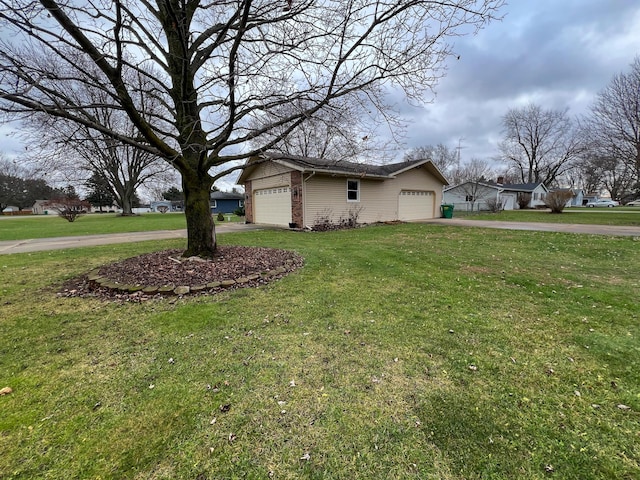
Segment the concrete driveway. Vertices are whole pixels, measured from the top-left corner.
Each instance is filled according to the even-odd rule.
[[[511,222],[497,221],[471,220],[459,218],[446,219],[442,218],[423,221],[423,223],[454,226],[475,227],[514,230],[522,230],[554,232],[585,234],[617,236],[627,236],[640,237],[640,227],[626,226],[593,225],[577,224],[542,223],[532,222]]]
[[[159,240],[183,238],[187,238],[187,230],[170,230],[94,235],[33,239],[9,241],[0,241],[0,254],[25,253],[48,250],[54,250],[112,244],[138,242],[152,240]],[[263,228],[254,224],[235,223],[216,223],[216,233],[219,234],[228,232],[254,230]]]

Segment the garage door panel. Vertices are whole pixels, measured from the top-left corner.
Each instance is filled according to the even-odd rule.
[[[277,187],[258,190],[254,192],[255,223],[286,226],[291,222],[291,192],[288,186]]]
[[[398,212],[399,220],[407,221],[412,220],[417,220],[433,218],[434,214],[434,205],[435,193],[432,191],[404,190],[400,192],[398,202]]]

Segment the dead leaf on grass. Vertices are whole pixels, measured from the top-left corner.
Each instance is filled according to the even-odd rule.
[[[12,388],[7,386],[7,387],[0,389],[0,395],[7,395],[12,393],[13,392]]]

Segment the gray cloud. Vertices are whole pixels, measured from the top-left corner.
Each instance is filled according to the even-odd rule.
[[[463,158],[494,156],[501,133],[501,118],[508,109],[533,102],[552,109],[569,109],[569,114],[578,115],[585,112],[599,90],[605,87],[614,74],[627,70],[634,57],[640,54],[640,36],[636,33],[640,20],[640,4],[634,0],[540,0],[535,1],[514,0],[504,8],[504,21],[492,23],[476,36],[463,37],[456,42],[455,50],[461,59],[448,61],[448,75],[440,81],[435,102],[422,108],[403,106],[402,112],[409,121],[407,144],[411,147],[427,144],[442,143],[454,148],[461,142]]]

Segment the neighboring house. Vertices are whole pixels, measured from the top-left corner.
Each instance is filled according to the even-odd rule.
[[[585,199],[584,191],[581,189],[563,188],[559,188],[561,189],[556,189],[551,191],[567,191],[571,192],[573,196],[569,199],[565,205],[567,207],[582,206],[588,202]]]
[[[532,196],[527,208],[534,208],[544,205],[544,196],[550,191],[541,183],[519,184],[503,184],[499,182],[467,182],[444,189],[443,203],[454,205],[454,210],[471,211],[492,210],[490,203],[496,202],[500,205],[502,210],[512,210],[519,209],[518,196],[522,194],[528,194]]]
[[[404,221],[439,218],[443,187],[449,183],[430,160],[419,160],[380,166],[276,154],[250,158],[238,181],[245,186],[245,210],[247,222],[285,226],[308,226],[327,221],[335,223],[352,218],[359,223],[370,223],[400,220]]]
[[[36,215],[41,215],[48,214],[51,208],[46,205],[49,200],[36,200],[31,209],[33,214]]]
[[[17,213],[20,212],[20,208],[16,206],[12,206],[10,205],[6,207],[5,208],[2,213],[8,215],[12,215]]]
[[[583,206],[590,202],[594,202],[601,198],[599,192],[589,192],[584,194],[582,204]]]
[[[211,193],[210,198],[211,213],[233,213],[238,209],[244,207],[244,194],[241,193],[216,191]]]
[[[91,213],[121,213],[122,209],[115,203],[111,204],[113,205],[98,207],[92,205],[91,209]]]
[[[138,207],[132,207],[132,213],[138,215],[136,214],[141,214],[148,213],[152,212],[150,205],[141,205]]]
[[[146,212],[160,212],[166,208],[165,212],[178,212],[183,211],[182,202],[178,201],[160,200],[162,201],[157,201],[151,202],[147,208]]]
[[[454,211],[480,211],[492,210],[491,203],[502,204],[502,209],[510,210],[514,209],[514,199],[512,195],[508,195],[505,199],[503,195],[503,188],[498,185],[484,182],[466,182],[458,185],[446,187],[443,193],[443,204],[450,204],[454,206]]]
[[[520,208],[516,200],[519,194],[528,194],[532,196],[526,208],[535,208],[544,206],[544,197],[549,191],[545,185],[541,182],[536,183],[510,184],[496,184],[503,188],[503,197],[508,196],[513,197],[515,201],[514,209]]]

